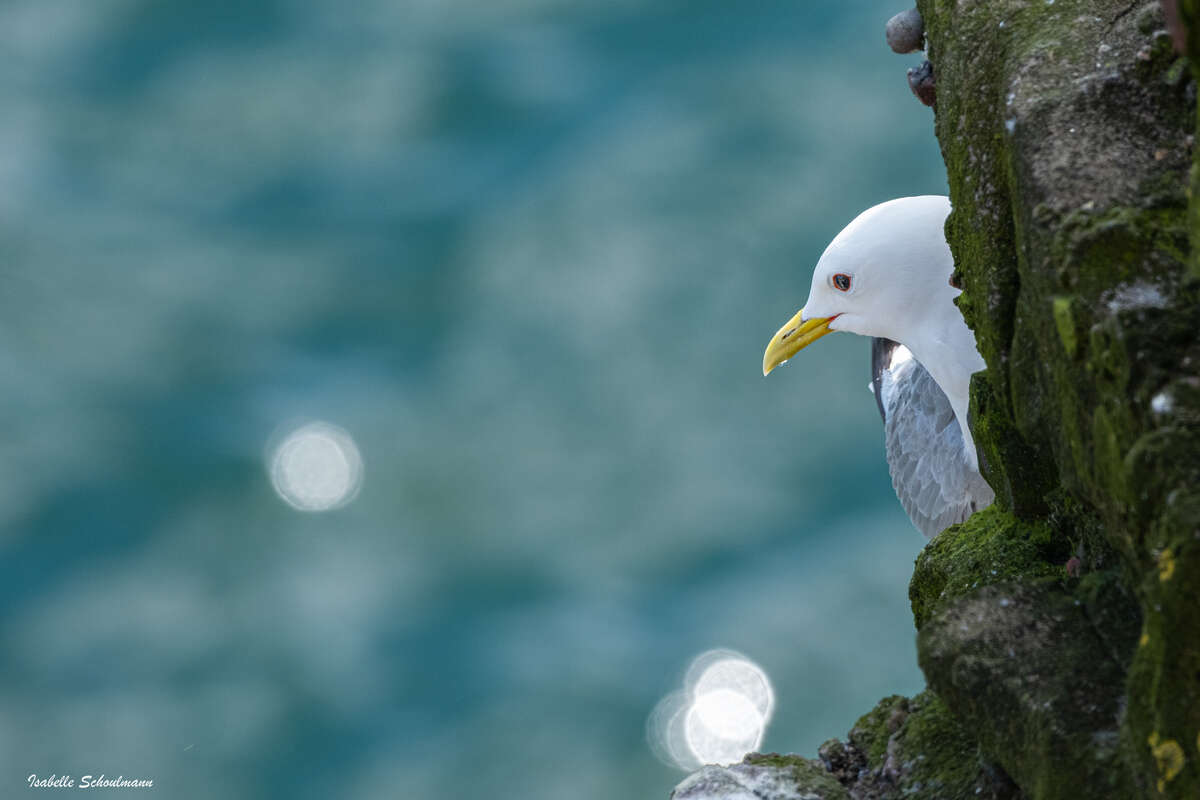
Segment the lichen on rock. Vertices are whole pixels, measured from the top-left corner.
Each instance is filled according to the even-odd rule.
[[[1069,553],[1066,541],[1057,537],[1046,523],[1028,523],[995,505],[974,515],[961,525],[954,526],[933,539],[918,556],[910,588],[910,595],[916,628],[920,629],[938,607],[951,598],[967,595],[982,586],[1007,581],[1018,581],[1062,574]]]
[[[851,800],[847,791],[818,764],[798,756],[788,756],[752,754],[741,763],[727,767],[707,766],[689,776],[675,788],[671,795],[671,800]]]
[[[846,742],[829,741],[804,769],[819,768],[853,798],[1199,798],[1200,786],[1200,158],[1194,147],[1198,117],[1195,74],[1200,72],[1200,0],[1170,0],[1173,38],[1160,0],[917,0],[936,83],[935,128],[947,169],[953,210],[945,225],[963,312],[988,367],[971,384],[971,425],[985,475],[997,493],[995,505],[937,536],[918,557],[910,589],[920,660],[930,690],[914,698],[889,697],[857,723]]]
[[[1115,575],[1106,575],[1110,590],[1093,592],[1089,603],[1062,587],[1057,578],[993,584],[942,606],[921,630],[918,641],[921,664],[929,682],[965,725],[975,732],[984,751],[999,762],[1020,786],[1036,798],[1136,797],[1128,772],[1119,761],[1119,721],[1124,692],[1124,676],[1140,623],[1135,604],[1117,588]],[[1097,632],[1093,617],[1116,627]]]
[[[677,786],[671,800],[889,800],[906,797],[942,800],[971,797],[981,800],[1022,800],[1023,794],[1002,770],[981,757],[977,744],[936,695],[926,691],[911,699],[900,696],[887,697],[854,725],[845,742],[832,739],[821,746],[817,762],[797,756],[750,754],[743,763],[727,767],[705,767]]]
[[[1126,634],[1093,644],[1096,653],[1126,648],[1081,668],[1083,680],[1115,682],[1121,694],[1115,726],[1119,748],[1102,769],[1065,764],[1050,741],[1027,740],[1015,748],[1001,745],[1005,704],[987,710],[949,682],[926,675],[954,713],[969,715],[984,744],[1034,796],[1064,796],[1042,779],[1054,764],[1079,781],[1090,770],[1131,796],[1165,796],[1200,797],[1199,760],[1189,756],[1169,781],[1147,740],[1157,731],[1162,741],[1193,739],[1200,725],[1200,585],[1175,586],[1176,575],[1195,576],[1200,563],[1200,448],[1198,392],[1190,391],[1200,365],[1200,306],[1192,244],[1197,234],[1195,200],[1187,194],[1196,123],[1195,85],[1172,43],[1159,2],[960,2],[920,0],[931,56],[940,79],[935,128],[945,157],[954,208],[946,230],[965,291],[960,303],[989,367],[972,384],[973,430],[1004,513],[1048,541],[1049,552],[1080,541],[1079,533],[1056,516],[1055,504],[1066,502],[1089,520],[1090,549],[1107,552],[1106,582],[1136,601],[1146,645],[1138,647]],[[1060,604],[1070,594],[1046,584],[1038,596],[1047,613],[1071,616]],[[920,562],[913,587],[914,611],[926,614],[931,603]],[[936,664],[927,627],[922,629],[922,663]],[[979,598],[950,599],[940,613],[951,616]],[[1010,569],[1028,569],[1028,548],[1016,548]],[[1048,716],[1044,724],[1064,726],[1071,713],[1066,703],[1063,714]],[[972,569],[951,559],[959,583]]]

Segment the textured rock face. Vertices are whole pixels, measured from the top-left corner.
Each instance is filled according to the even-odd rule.
[[[1021,800],[1025,797],[1002,771],[981,757],[977,744],[934,694],[927,692],[910,699],[895,695],[885,699],[856,723],[845,742],[830,740],[821,746],[817,762],[797,756],[751,755],[741,764],[726,768],[708,766],[688,778],[675,789],[671,800],[888,800],[913,797],[928,800],[967,798],[974,800]]]
[[[1131,604],[1102,591],[1088,604],[1061,590],[1056,581],[991,585],[943,608],[923,627],[919,641],[922,667],[931,683],[969,729],[976,733],[985,752],[1002,754],[1007,771],[1017,783],[1036,798],[1136,797],[1118,751],[1123,680],[1137,632],[1138,616]],[[1116,621],[1118,628],[1098,630],[1095,620]],[[1125,613],[1111,614],[1113,605],[1125,607]]]
[[[958,301],[988,366],[972,382],[972,428],[997,504],[932,540],[918,559],[910,588],[920,659],[930,690],[913,699],[890,697],[861,719],[846,741],[824,744],[818,762],[776,756],[766,768],[790,771],[796,797],[825,795],[831,777],[848,798],[1200,798],[1200,246],[1200,157],[1193,146],[1197,120],[1195,72],[1200,71],[1200,0],[917,0],[936,83],[934,115],[955,209],[945,225],[963,294]],[[751,793],[703,796],[775,797]]]
[[[964,2],[920,1],[938,81],[936,128],[948,169],[954,211],[946,227],[965,291],[960,304],[989,366],[973,383],[974,430],[1002,505],[992,522],[1004,526],[1047,526],[1050,542],[1082,550],[1082,572],[1112,570],[1111,582],[1134,600],[1143,620],[1136,642],[1124,633],[1093,649],[1096,655],[1079,673],[1115,716],[1093,748],[1080,747],[1089,727],[1102,724],[1069,712],[1026,715],[1023,726],[1058,725],[1065,735],[1006,741],[1007,709],[1022,693],[996,699],[992,713],[963,689],[964,673],[945,674],[933,649],[934,634],[921,630],[922,660],[931,684],[955,713],[972,719],[986,750],[1033,796],[1073,796],[1050,780],[1055,762],[1074,778],[1122,788],[1114,796],[1200,797],[1200,404],[1200,297],[1190,262],[1188,178],[1195,125],[1195,90],[1185,61],[1175,54],[1159,2]],[[1064,596],[1040,589],[1028,611],[1054,630]],[[1110,593],[1102,620],[1127,627],[1117,593]],[[940,612],[946,619],[978,603],[982,593],[953,601]],[[940,639],[939,653],[961,647],[960,660],[982,643]]]
[[[751,755],[743,763],[727,767],[707,766],[687,778],[676,787],[671,796],[672,800],[850,800],[846,790],[817,763],[795,756]]]

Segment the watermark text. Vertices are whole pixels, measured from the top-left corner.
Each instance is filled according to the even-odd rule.
[[[60,775],[54,774],[47,777],[41,777],[36,774],[30,774],[26,780],[30,789],[73,789],[114,788],[153,788],[154,782],[151,778],[127,778],[121,774],[113,778],[102,773],[98,775],[83,775],[77,779],[69,774]]]

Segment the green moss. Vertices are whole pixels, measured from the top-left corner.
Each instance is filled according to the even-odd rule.
[[[976,513],[965,522],[944,531],[926,546],[917,559],[909,590],[916,628],[920,629],[941,602],[972,592],[980,586],[1003,582],[1028,580],[1046,576],[1063,577],[1063,567],[1070,555],[1070,543],[1064,536],[1057,536],[1049,524],[1024,522],[1000,508],[993,506]]]
[[[1124,449],[1118,430],[1105,407],[1099,407],[1094,411],[1092,436],[1096,455],[1096,477],[1100,488],[1111,498],[1110,502],[1125,504],[1128,498],[1123,461]]]
[[[1194,278],[1200,278],[1200,148],[1193,148],[1193,163],[1189,177],[1190,200],[1189,205],[1188,224],[1191,240],[1190,274]],[[1192,67],[1194,77],[1200,80],[1200,0],[1179,0],[1178,7],[1187,36],[1186,55]],[[1200,132],[1200,104],[1196,109],[1196,123],[1193,130]]]
[[[1121,284],[1139,280],[1160,282],[1171,272],[1178,272],[1186,259],[1189,247],[1185,213],[1186,195],[1177,175],[1159,173],[1148,177],[1139,188],[1139,196],[1149,207],[1114,206],[1097,211],[1078,209],[1053,220],[1053,237],[1050,241],[1050,256],[1057,264],[1054,277],[1058,282],[1067,283],[1086,297],[1097,298],[1105,291]]]
[[[912,699],[910,713],[903,728],[896,737],[897,748],[903,759],[912,766],[906,778],[907,787],[914,796],[929,798],[966,798],[982,796],[984,787],[994,783],[988,769],[981,763],[977,745],[937,695],[927,691]]]
[[[1102,663],[1128,668],[1129,699],[1121,739],[1134,793],[1200,797],[1200,753],[1186,747],[1200,732],[1200,587],[1194,583],[1200,512],[1200,290],[1200,150],[1192,146],[1198,125],[1195,90],[1167,35],[1161,4],[1123,0],[962,3],[955,0],[918,0],[938,81],[935,127],[945,160],[954,211],[945,227],[964,289],[959,305],[975,333],[988,368],[972,382],[972,425],[986,476],[997,491],[998,509],[945,533],[921,555],[909,593],[922,636],[932,614],[969,600],[969,591],[1000,578],[1062,580],[1088,612]],[[1008,753],[1033,794],[1069,796],[1073,775],[1054,773],[1049,741],[1032,735]],[[1200,75],[1200,0],[1180,0],[1189,62]],[[1128,645],[1128,596],[1135,596],[1145,619],[1145,643],[1134,651]],[[1005,722],[980,705],[971,723],[998,744]],[[1063,578],[1060,558],[1079,556],[1082,579]],[[958,670],[983,669],[977,661],[957,659]],[[1086,682],[1089,651],[1076,653]],[[957,714],[965,699],[943,695]],[[1117,786],[1119,763],[1106,761]]]
[[[788,768],[795,767],[806,767],[810,765],[809,759],[794,754],[762,753],[753,753],[745,756],[744,763],[759,766],[782,767]]]
[[[1064,349],[1069,356],[1074,357],[1078,349],[1078,341],[1075,322],[1071,312],[1072,301],[1069,296],[1057,296],[1052,298],[1052,306],[1056,327]]]
[[[917,0],[938,82],[935,127],[946,165],[953,209],[945,228],[963,290],[958,302],[988,367],[971,380],[971,424],[985,475],[997,493],[997,504],[939,535],[918,557],[910,589],[921,664],[932,691],[913,698],[889,697],[857,722],[846,745],[826,743],[821,758],[855,797],[1018,797],[1200,797],[1200,492],[1200,179],[1200,150],[1192,146],[1200,118],[1186,64],[1200,75],[1200,0],[1181,0],[1190,57],[1186,62],[1171,48],[1160,3],[1120,0],[993,1]],[[1021,789],[980,759],[980,752],[1004,767]]]
[[[822,747],[823,759],[827,753],[855,797],[876,800],[884,798],[918,797],[933,800],[954,800],[958,798],[981,798],[985,800],[1015,800],[1021,795],[1002,770],[981,758],[977,740],[960,723],[936,694],[926,691],[910,699],[897,696],[885,698],[871,712],[860,719],[850,733],[848,746],[834,741]]]
[[[1000,399],[998,387],[992,383],[992,371],[988,370],[972,376],[971,387],[970,426],[977,445],[983,474],[997,493],[997,505],[1021,517],[1036,517],[1046,512],[1044,497],[1058,485],[1052,462],[1022,437]]]
[[[880,701],[873,710],[859,719],[849,733],[850,742],[866,755],[869,764],[878,767],[882,765],[886,752],[889,738],[899,728],[899,722],[908,711],[909,698],[897,695],[892,695]]]
[[[849,800],[849,795],[845,788],[817,762],[795,755],[765,754],[750,754],[743,759],[746,764],[787,769],[791,772],[797,785],[808,792],[817,792],[821,800]]]
[[[1163,502],[1163,513],[1146,531],[1141,551],[1149,556],[1147,569],[1142,573],[1141,592],[1146,598],[1141,640],[1135,651],[1129,677],[1130,698],[1125,743],[1131,762],[1140,763],[1149,780],[1163,779],[1162,764],[1146,741],[1156,733],[1162,740],[1193,741],[1200,745],[1200,650],[1196,645],[1200,635],[1200,616],[1196,609],[1196,598],[1200,596],[1200,543],[1194,533],[1200,530],[1200,482],[1177,488]],[[1189,797],[1188,791],[1200,785],[1200,752],[1188,753],[1185,767],[1165,785],[1166,796]],[[1190,439],[1191,447],[1200,446],[1200,440]]]
[[[1070,555],[1078,559],[1078,570],[1085,584],[1094,574],[1120,569],[1119,554],[1115,552],[1103,521],[1091,506],[1079,500],[1065,489],[1059,489],[1047,497],[1050,509],[1045,521],[1057,539],[1065,539],[1070,545]]]
[[[1032,798],[1071,800],[1081,797],[1131,797],[1131,777],[1121,758],[1117,721],[1123,701],[1126,668],[1140,623],[1134,601],[1120,591],[1116,573],[1109,572],[1087,580],[1087,597],[1071,591],[1054,577],[986,586],[941,605],[920,631],[917,649],[927,680],[963,726],[977,736],[983,752],[1000,764]]]

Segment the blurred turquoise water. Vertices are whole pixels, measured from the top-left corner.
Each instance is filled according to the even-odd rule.
[[[905,587],[921,540],[891,493],[868,376],[866,340],[831,336],[765,381],[759,371],[765,341],[805,300],[812,265],[829,239],[860,210],[889,197],[945,191],[930,113],[909,95],[903,71],[918,60],[889,53],[882,24],[898,7],[880,3],[551,0],[179,3],[102,0],[68,5],[12,0],[0,7],[0,278],[0,547],[0,706],[0,795],[24,789],[29,773],[150,777],[166,797],[665,797],[681,774],[655,761],[642,733],[647,714],[703,649],[734,647],[771,675],[779,706],[763,747],[811,754],[884,695],[920,689]],[[264,448],[286,426],[316,417],[353,435],[365,461],[365,482],[355,502],[330,514],[302,515],[279,500],[266,476]]]

